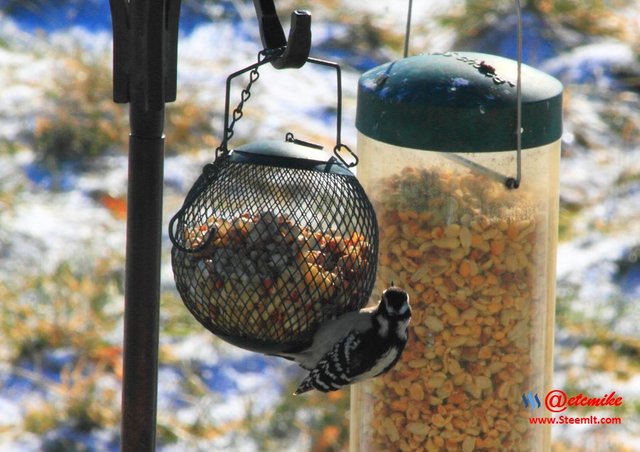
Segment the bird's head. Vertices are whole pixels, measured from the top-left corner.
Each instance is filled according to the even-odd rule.
[[[380,308],[388,319],[401,320],[407,319],[411,317],[411,309],[409,303],[409,296],[407,292],[402,289],[392,285],[392,286],[383,291],[381,299]]]

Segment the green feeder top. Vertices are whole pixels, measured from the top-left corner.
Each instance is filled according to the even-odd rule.
[[[449,152],[477,152],[513,150],[517,148],[516,126],[517,120],[517,61],[487,54],[468,52],[448,52],[415,56],[384,64],[365,72],[359,80],[356,125],[360,132],[376,140],[403,147]],[[557,79],[522,63],[521,70],[522,108],[522,148],[538,147],[556,141],[562,135],[562,85]]]
[[[354,174],[343,164],[329,153],[316,146],[312,147],[301,145],[291,142],[271,140],[262,140],[241,146],[233,150],[229,156],[233,163],[248,163],[252,164],[314,171],[341,175],[355,178]]]

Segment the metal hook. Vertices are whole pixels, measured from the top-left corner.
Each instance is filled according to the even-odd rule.
[[[282,55],[271,62],[276,69],[291,68],[300,68],[306,63],[311,47],[311,15],[309,11],[303,10],[294,10],[291,14],[291,26],[288,39],[286,38],[275,8],[274,0],[254,0],[254,5],[256,10],[262,43],[266,50],[284,49]]]

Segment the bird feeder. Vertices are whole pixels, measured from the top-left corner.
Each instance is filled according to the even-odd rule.
[[[375,213],[365,192],[339,151],[348,149],[340,140],[341,104],[340,68],[336,64],[303,56],[303,61],[290,65],[283,60],[299,54],[294,44],[291,51],[278,47],[261,52],[259,62],[233,74],[228,79],[225,118],[225,136],[213,163],[206,165],[170,225],[170,236],[173,243],[172,262],[177,288],[186,306],[199,322],[214,334],[239,347],[263,353],[292,352],[309,345],[318,326],[327,319],[364,307],[372,291],[377,263],[378,231]],[[242,116],[242,105],[249,99],[251,86],[258,78],[258,68],[270,61],[277,67],[298,67],[307,62],[336,68],[338,84],[337,129],[334,152],[325,152],[320,146],[296,139],[290,132],[283,141],[259,140],[233,149],[228,146],[235,122]],[[231,78],[251,70],[251,78],[229,125],[229,95]],[[305,29],[306,12],[297,11],[297,33]],[[262,39],[271,35],[266,27]]]
[[[523,402],[523,394],[550,389],[555,300],[555,268],[558,220],[562,85],[549,75],[511,60],[487,54],[447,52],[410,57],[379,66],[363,74],[359,81],[356,125],[358,130],[359,178],[371,196],[380,224],[379,276],[374,291],[375,297],[391,279],[410,293],[413,314],[408,343],[400,362],[386,375],[354,387],[352,394],[351,450],[513,450],[548,449],[548,429],[529,425],[530,409]]]

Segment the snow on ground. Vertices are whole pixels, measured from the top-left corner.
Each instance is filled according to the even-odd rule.
[[[597,88],[612,89],[618,89],[622,86],[612,76],[611,70],[632,66],[635,62],[635,56],[632,48],[629,44],[616,41],[605,41],[577,47],[568,53],[548,60],[541,65],[540,69],[563,81],[567,80],[573,83],[588,84]]]
[[[572,84],[589,83],[602,90],[618,87],[607,69],[632,57],[628,44],[605,42],[581,47],[548,61],[544,68],[562,78],[569,88],[565,145],[575,151],[562,160],[561,196],[565,202],[580,207],[580,219],[575,225],[572,239],[558,246],[558,289],[576,291],[574,309],[588,316],[612,323],[615,333],[638,337],[640,285],[636,280],[625,292],[616,279],[618,263],[640,240],[640,182],[619,183],[623,175],[639,175],[640,148],[621,147],[601,113],[609,107],[606,96],[599,97]],[[15,275],[48,270],[57,263],[86,252],[95,257],[110,250],[124,250],[124,224],[95,201],[90,194],[102,191],[119,196],[126,194],[126,155],[103,156],[98,167],[82,173],[63,171],[57,181],[49,180],[31,151],[22,149],[0,156],[0,192],[16,193],[10,200],[0,197],[0,279]],[[259,411],[269,409],[281,393],[284,382],[291,377],[291,366],[281,361],[262,357],[231,347],[214,347],[207,331],[180,341],[163,342],[181,361],[180,367],[166,366],[159,370],[159,412],[173,411],[180,420],[195,419],[208,405],[209,415],[222,422],[241,418],[245,404],[252,401]],[[242,139],[282,139],[280,130],[289,130],[302,139],[320,139],[325,146],[331,146],[335,131],[335,75],[326,69],[309,66],[300,71],[278,71],[265,66],[246,106],[247,118],[238,124]],[[0,131],[0,140],[14,141],[32,120],[46,97],[38,83],[48,75],[56,60],[40,50],[50,44],[64,49],[76,42],[88,43],[101,52],[110,45],[110,35],[102,30],[96,34],[78,28],[53,33],[48,44],[22,32],[4,17],[0,23],[0,37],[12,37],[18,51],[0,47]],[[180,37],[178,82],[181,92],[197,92],[197,100],[218,112],[222,112],[225,75],[254,62],[259,45],[253,22],[204,24]],[[166,157],[165,168],[164,250],[169,248],[166,225],[204,165],[213,159],[213,149],[204,149],[195,154]],[[407,13],[392,0],[365,3],[353,0],[343,2],[350,9],[374,16],[393,29],[403,29]],[[555,377],[557,386],[566,381],[566,369],[585,365],[586,347],[575,344],[566,332],[558,331],[558,351],[564,354]],[[354,115],[357,71],[346,67],[344,71],[343,142],[355,146]],[[183,365],[197,368],[210,393],[201,401],[184,400],[180,394]],[[630,399],[638,397],[638,375],[623,383],[608,373],[589,374],[594,390],[614,387]],[[412,50],[448,50],[453,36],[434,32],[427,36],[412,36]],[[11,392],[0,393],[0,426],[15,424],[22,414]],[[429,23],[435,12],[447,7],[448,1],[414,2],[414,24]],[[314,22],[314,44],[320,45],[346,32],[345,26]],[[39,442],[31,436],[0,443],[7,450],[34,450]],[[163,260],[162,287],[172,288],[173,280],[168,259]],[[619,440],[629,445],[640,440],[639,432],[620,431]],[[627,315],[617,319],[617,298],[627,305]],[[559,437],[570,439],[577,429],[557,429]],[[236,85],[232,105],[236,105],[243,80]],[[49,191],[55,182],[63,190]],[[579,147],[586,141],[591,152]],[[164,450],[182,451],[177,445]],[[254,450],[255,445],[246,444],[246,451]]]

